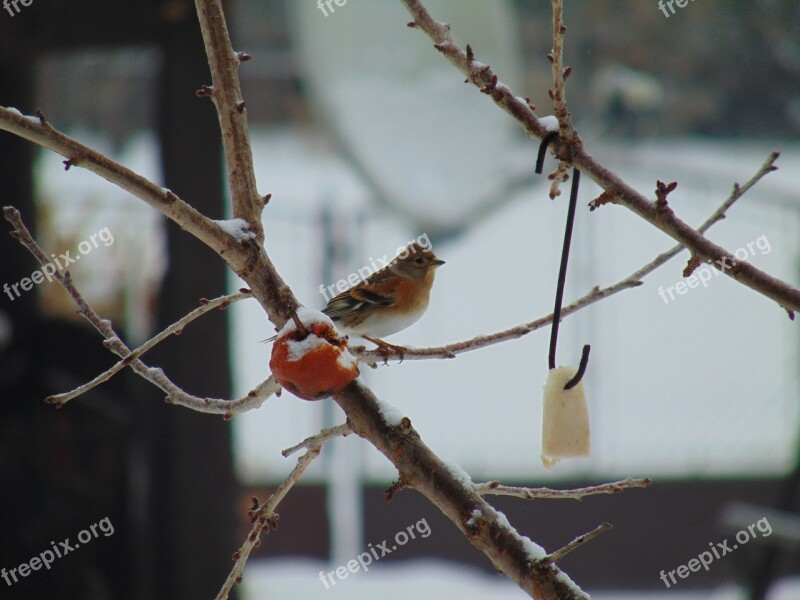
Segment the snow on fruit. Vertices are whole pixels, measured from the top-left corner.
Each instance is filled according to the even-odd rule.
[[[302,307],[297,310],[297,315],[304,328],[299,328],[291,318],[278,334],[272,350],[270,365],[273,374],[280,385],[298,397],[308,400],[319,400],[338,393],[359,375],[357,361],[347,350],[347,339],[340,336],[333,323],[327,316],[320,312]]]

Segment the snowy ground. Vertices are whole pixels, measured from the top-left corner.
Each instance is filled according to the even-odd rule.
[[[376,565],[366,573],[357,572],[327,588],[320,580],[319,572],[332,570],[325,562],[297,560],[261,561],[248,565],[243,586],[244,600],[303,600],[316,598],[328,600],[407,600],[412,597],[421,599],[498,600],[521,600],[528,597],[509,580],[501,576],[488,575],[478,570],[440,561],[425,560],[409,561],[399,565]],[[745,600],[741,590],[732,587],[721,589],[686,592],[675,588],[661,591],[641,591],[627,592],[586,590],[594,600]],[[792,583],[784,582],[777,587],[767,600],[798,600],[800,596],[800,579]]]

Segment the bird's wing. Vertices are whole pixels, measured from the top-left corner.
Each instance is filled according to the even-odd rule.
[[[375,273],[359,284],[345,291],[331,299],[323,312],[334,319],[349,315],[363,310],[370,307],[391,306],[395,301],[399,278],[387,271],[382,270]]]

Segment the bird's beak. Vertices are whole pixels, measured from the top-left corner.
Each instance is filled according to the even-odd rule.
[[[439,268],[438,267],[443,265],[446,264],[445,261],[444,261],[440,259],[434,259],[432,262],[435,268]]]

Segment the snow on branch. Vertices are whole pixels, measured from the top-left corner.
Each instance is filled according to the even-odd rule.
[[[380,409],[377,399],[369,389],[355,381],[335,398],[348,415],[348,422],[355,433],[367,439],[395,465],[405,486],[414,488],[436,505],[462,532],[472,544],[489,558],[497,569],[505,574],[532,597],[544,599],[581,599],[589,597],[555,565],[547,559],[540,547],[511,527],[505,517],[485,501],[466,474],[443,463],[422,440],[407,417],[392,425],[387,423]]]

